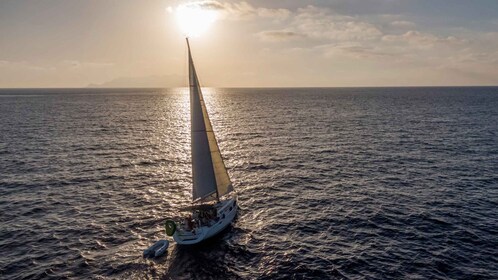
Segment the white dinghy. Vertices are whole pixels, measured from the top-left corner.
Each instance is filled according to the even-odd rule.
[[[208,114],[192,58],[189,42],[187,37],[189,69],[189,80],[191,116],[191,153],[192,157],[193,205],[182,210],[190,212],[183,220],[175,222],[169,219],[166,223],[166,233],[174,238],[177,243],[183,245],[189,245],[198,243],[217,234],[230,225],[237,213],[236,198],[232,184],[224,163]]]
[[[143,252],[143,257],[146,258],[150,258],[162,256],[166,251],[167,250],[169,245],[169,241],[167,240],[159,240],[154,244]]]

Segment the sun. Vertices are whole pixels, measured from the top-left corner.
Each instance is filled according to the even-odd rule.
[[[196,37],[206,32],[209,28],[218,18],[218,14],[215,10],[209,9],[204,9],[198,5],[188,4],[184,4],[186,5],[181,5],[176,8],[175,11],[176,18],[180,28],[186,37]]]

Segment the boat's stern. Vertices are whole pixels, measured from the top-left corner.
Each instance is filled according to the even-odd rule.
[[[168,235],[172,236],[177,243],[181,245],[189,245],[196,244],[217,234],[231,224],[235,217],[237,212],[237,201],[236,196],[234,196],[221,201],[216,204],[195,206],[187,209],[192,210],[192,214],[188,216],[183,220],[175,222],[171,220],[167,221],[165,226]]]
[[[198,243],[205,239],[206,231],[203,227],[190,231],[181,229],[176,231],[173,235],[173,237],[176,243],[182,245],[190,245]]]

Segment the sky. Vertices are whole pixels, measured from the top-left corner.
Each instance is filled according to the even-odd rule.
[[[0,88],[56,87],[178,87],[187,85],[186,43],[178,22],[177,7],[185,5],[215,12],[218,17],[204,33],[190,39],[194,59],[199,77],[203,86],[222,87],[344,87],[367,86],[441,86],[498,85],[498,0],[325,0],[235,1],[94,0],[0,0]]]

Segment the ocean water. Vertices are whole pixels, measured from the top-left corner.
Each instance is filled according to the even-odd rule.
[[[405,88],[205,89],[205,98],[222,152],[239,197],[239,214],[233,225],[217,237],[195,247],[170,246],[167,256],[157,260],[142,259],[142,250],[165,236],[163,226],[165,219],[176,216],[179,208],[189,204],[191,188],[190,168],[189,98],[186,89],[160,89],[0,90],[0,275],[2,279],[385,279],[498,279],[498,87],[465,88]]]

